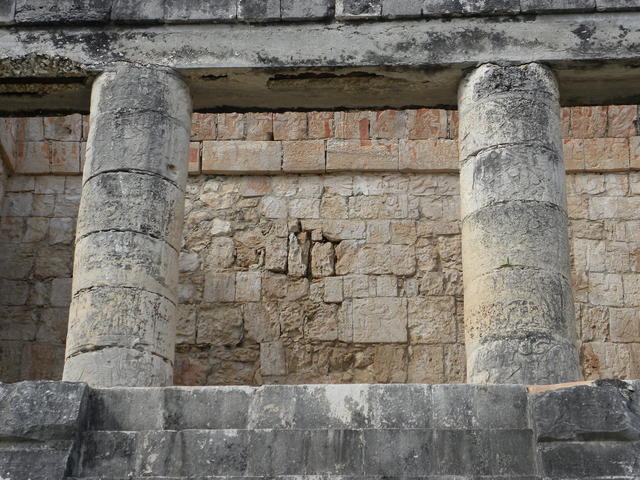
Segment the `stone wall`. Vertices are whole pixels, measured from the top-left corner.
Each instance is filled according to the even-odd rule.
[[[580,385],[533,388],[522,385],[290,385],[212,387],[118,388],[94,389],[82,383],[42,381],[0,385],[0,411],[3,421],[0,425],[0,478],[37,480],[156,479],[269,479],[314,478],[366,480],[371,478],[440,480],[444,479],[581,480],[638,480],[640,473],[640,381],[600,380]]]
[[[288,383],[409,382],[448,383],[465,382],[465,369],[456,138],[457,114],[440,110],[194,115],[181,274],[176,383],[186,385]],[[640,266],[640,172],[635,106],[563,108],[563,126],[573,253],[573,276],[583,367],[586,377],[639,378],[640,374]],[[87,121],[78,116],[19,120],[22,141],[17,142],[14,176],[9,177],[0,230],[0,381],[61,377],[68,308],[74,233]]]

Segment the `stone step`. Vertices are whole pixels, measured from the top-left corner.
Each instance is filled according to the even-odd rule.
[[[353,476],[331,475],[323,475],[320,477],[313,475],[258,476],[210,476],[192,476],[187,480],[407,480],[407,477],[401,476]],[[488,476],[480,475],[466,476],[452,475],[430,475],[426,476],[417,476],[411,477],[411,480],[517,480],[548,480],[541,476],[493,475]],[[185,480],[185,477],[165,476],[154,476],[110,477],[99,476],[101,477],[82,477],[82,480]],[[608,477],[585,477],[580,480],[637,480],[637,477]],[[67,477],[67,480],[80,480],[80,477]]]
[[[90,400],[90,430],[127,431],[203,429],[359,429],[375,428],[433,429],[527,429],[531,427],[527,404],[527,388],[517,385],[315,385],[244,387],[193,387],[92,389]]]
[[[441,430],[416,428],[412,429],[364,429],[360,430],[322,429],[240,429],[118,432],[112,431],[88,431],[83,434],[79,466],[74,474],[80,478],[90,477],[171,476],[185,478],[196,476],[268,476],[299,475],[386,476],[463,475],[500,475],[523,476],[536,471],[533,431],[528,429]]]

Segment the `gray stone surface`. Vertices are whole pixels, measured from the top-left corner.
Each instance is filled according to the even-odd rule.
[[[461,214],[463,218],[479,209],[507,201],[540,202],[557,205],[566,212],[565,172],[561,169],[563,164],[556,151],[551,151],[542,147],[518,145],[514,146],[505,146],[499,149],[490,149],[466,158],[461,165],[460,181],[465,183],[461,189]]]
[[[50,27],[42,26],[26,29],[7,30],[2,36],[0,68],[10,78],[43,76],[48,82],[10,80],[8,85],[20,85],[19,92],[30,92],[38,95],[3,95],[0,111],[6,112],[89,110],[87,81],[119,62],[159,65],[179,69],[193,90],[195,109],[297,109],[456,105],[456,87],[467,66],[489,62],[523,63],[541,59],[556,70],[566,104],[630,103],[640,92],[634,71],[625,65],[637,61],[640,15],[637,11],[593,14],[561,14],[515,17],[508,21],[481,18],[459,17],[418,22],[414,20],[339,22],[278,22],[259,26],[248,24],[155,25],[132,27],[87,26],[63,30],[52,36]],[[585,62],[605,62],[597,69],[584,68]],[[336,82],[351,88],[335,88]],[[582,34],[585,22],[591,27]]]
[[[383,0],[336,0],[335,6],[336,10],[336,18],[349,20],[354,19],[374,17],[379,17],[382,12],[382,4]]]
[[[159,23],[164,21],[165,0],[113,0],[111,11],[111,20],[116,22],[129,23]]]
[[[334,10],[334,4],[332,0],[281,0],[280,4],[281,14],[281,18],[284,20],[302,20],[321,19],[326,18],[332,15]]]
[[[631,11],[640,8],[640,0],[596,0],[596,7],[598,11],[614,11],[618,10],[625,11]]]
[[[327,14],[333,14],[333,0],[309,0],[310,4],[330,4],[330,9],[322,13],[313,6],[309,8],[294,7],[295,14],[286,14],[291,8],[275,0],[218,0],[211,2],[200,0],[158,0],[125,2],[121,0],[66,0],[60,1],[18,0],[18,22],[27,24],[34,23],[97,22],[105,23],[110,20],[125,23],[156,23],[160,21],[193,23],[200,22],[233,22],[239,20],[261,21],[298,20],[303,21],[321,18]],[[382,21],[403,16],[423,16],[446,17],[464,15],[482,16],[503,15],[513,16],[522,13],[577,12],[610,11],[634,11],[640,8],[638,0],[563,0],[557,1],[507,0],[335,0],[336,19],[348,21],[366,18]],[[283,0],[296,3],[301,0]],[[15,0],[6,0],[11,3]]]
[[[206,21],[222,21],[235,19],[237,15],[237,0],[219,0],[215,1],[199,0],[164,0],[165,4],[165,20],[170,23],[194,23]]]
[[[0,438],[4,441],[11,439],[25,441],[47,442],[53,440],[68,440],[73,438],[81,426],[80,422],[85,413],[89,393],[86,385],[68,382],[38,381],[9,384],[0,383]]]
[[[5,441],[0,447],[0,477],[12,480],[61,480],[66,478],[67,464],[71,454],[72,442],[49,442],[45,445],[31,443],[27,444],[13,444],[7,445]]]
[[[523,13],[554,12],[573,11],[571,12],[581,11],[588,12],[596,10],[596,0],[520,0],[521,10]],[[612,2],[607,1],[606,4],[611,4]]]
[[[483,275],[502,269],[538,268],[564,276],[569,272],[569,244],[567,232],[568,221],[566,211],[559,208],[556,204],[539,201],[505,201],[482,208],[465,217],[462,228],[464,251],[475,252],[474,262],[468,262],[469,268],[464,273],[466,278],[473,280]],[[483,188],[476,185],[475,189]],[[499,222],[499,228],[494,227]]]
[[[0,476],[12,479],[86,479],[227,480],[277,478],[281,480],[317,480],[318,474],[329,480],[371,480],[411,478],[430,480],[510,479],[515,480],[606,479],[629,480],[640,476],[640,442],[632,425],[640,408],[637,383],[608,380],[585,386],[568,387],[528,395],[524,385],[315,385],[252,387],[195,387],[90,389],[83,385],[57,382],[30,382],[0,386],[0,416],[9,418],[8,427],[0,431]],[[273,429],[265,422],[270,411],[274,413]]]
[[[9,384],[0,384],[0,478],[20,480],[24,479],[43,480],[64,479],[69,466],[74,464],[76,449],[76,438],[83,427],[87,414],[89,390],[85,384],[62,382],[38,381]]]
[[[520,13],[520,0],[469,0],[467,1],[461,1],[462,10],[463,14],[479,14],[481,11],[483,15],[512,14],[516,14]]]
[[[108,286],[140,289],[166,297],[170,302],[175,303],[175,289],[177,285],[177,276],[178,254],[173,248],[163,241],[132,232],[103,231],[94,233],[79,240],[76,245],[74,264],[73,295],[87,288]],[[137,305],[135,301],[130,305]]]
[[[111,7],[111,0],[23,0],[16,0],[15,18],[18,23],[36,24],[54,22],[74,23],[104,22],[108,20]]]
[[[128,386],[133,387],[166,386],[173,384],[173,364],[161,357],[147,352],[131,348],[113,347],[94,351],[90,350],[65,359],[63,378],[70,381],[81,381],[98,386]]]
[[[383,0],[382,5],[382,16],[391,18],[412,17],[417,17],[421,16],[423,9],[423,5],[421,1],[409,0]]]
[[[165,69],[132,67],[119,67],[100,76],[93,86],[91,122],[84,172],[81,204],[79,214],[64,379],[85,381],[94,386],[163,386],[172,384],[173,368],[178,267],[178,250],[181,242],[191,116],[191,106],[188,88],[176,74]]]
[[[8,25],[14,23],[15,9],[15,0],[4,0],[0,5],[0,25]]]
[[[515,429],[527,430],[531,428],[527,412],[528,405],[526,387],[522,385],[433,385],[432,393],[433,428],[446,430]],[[499,410],[495,405],[500,405]]]
[[[176,305],[163,296],[140,289],[134,289],[127,287],[113,287],[109,286],[86,289],[75,294],[69,314],[69,323],[66,347],[67,356],[98,348],[105,348],[119,346],[149,352],[166,359],[172,359],[175,346],[175,329],[172,318]],[[139,319],[145,319],[144,323]]]
[[[165,241],[178,251],[182,237],[182,220],[174,214],[184,209],[184,192],[174,183],[157,176],[125,172],[113,172],[93,177],[84,184],[82,200],[80,204],[76,234],[79,239],[94,232],[109,230],[131,231]]]
[[[237,5],[237,9],[238,19],[253,21],[271,21],[280,19],[280,0],[238,0]]]
[[[551,71],[537,63],[516,66],[483,65],[468,75],[459,87],[462,234],[462,249],[465,303],[465,331],[467,355],[467,378],[471,383],[497,383],[551,384],[577,380],[581,377],[575,340],[575,317],[570,283],[570,264],[558,96],[558,87]]]
[[[640,442],[621,442],[593,441],[591,442],[563,442],[548,444],[542,444],[539,448],[543,475],[553,478],[580,478],[599,477],[609,478],[617,476],[636,478],[640,475]]]
[[[625,382],[620,381],[618,385],[612,384],[605,384],[601,386],[581,386],[540,393],[532,396],[532,412],[536,422],[536,430],[538,441],[582,441],[597,440],[620,441],[640,441],[640,402],[632,402],[632,387]]]

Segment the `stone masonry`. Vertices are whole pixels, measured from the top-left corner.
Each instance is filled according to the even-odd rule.
[[[266,478],[282,480],[323,478],[363,480],[382,477],[394,480],[403,478],[473,480],[507,479],[514,480],[635,480],[640,473],[640,382],[608,380],[570,387],[552,386],[544,390],[518,385],[289,385],[210,387],[122,388],[95,389],[81,383],[39,381],[0,385],[0,477],[13,480],[146,479],[215,479]]]
[[[184,191],[187,175],[187,157],[191,111],[191,99],[184,82],[172,72],[159,69],[122,67],[112,72],[103,73],[93,86],[91,119],[83,173],[83,184],[77,224],[72,291],[63,379],[69,381],[86,381],[95,386],[162,386],[172,384],[177,296],[178,259],[183,225]]]
[[[576,344],[574,302],[571,290],[564,165],[562,155],[559,96],[556,79],[550,70],[539,63],[516,66],[483,65],[470,73],[460,86],[460,174],[466,346],[469,383],[502,383],[551,384],[581,380]]]
[[[465,365],[459,205],[456,111],[426,110],[356,112],[193,114],[190,172],[186,191],[185,228],[181,246],[175,382],[183,385],[352,382],[465,382]],[[640,374],[640,319],[637,314],[640,231],[640,181],[636,106],[562,108],[561,122],[565,154],[573,288],[582,368],[585,378],[638,378]],[[0,380],[61,379],[71,286],[73,243],[81,186],[80,174],[89,124],[87,117],[73,115],[65,117],[25,118],[15,121],[20,139],[14,172],[8,179],[0,232],[1,322],[0,335]],[[217,168],[211,155],[227,142],[248,150],[264,148],[276,157],[262,156],[267,164],[284,162],[269,175],[200,174]],[[369,172],[300,173],[323,171],[322,162],[337,144],[351,146],[349,155],[366,168],[373,145],[389,145],[377,158],[386,159],[388,166]],[[364,323],[364,306],[401,316],[383,327]],[[400,173],[396,167],[407,151],[419,150],[422,163]],[[287,156],[289,151],[303,151],[305,155]]]

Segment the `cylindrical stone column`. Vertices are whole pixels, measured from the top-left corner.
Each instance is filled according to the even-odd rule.
[[[63,380],[84,381],[95,387],[132,386],[163,386],[172,384],[175,337],[176,297],[178,270],[178,255],[181,241],[191,119],[191,101],[188,87],[174,72],[164,69],[125,66],[102,74],[95,82],[92,91],[90,124],[77,229],[72,294]]]
[[[564,168],[562,151],[558,86],[552,72],[539,63],[515,66],[481,65],[464,79],[459,90],[460,131],[459,135],[465,330],[467,358],[467,375],[469,383],[553,384],[581,379],[575,336],[575,318],[571,284]]]

